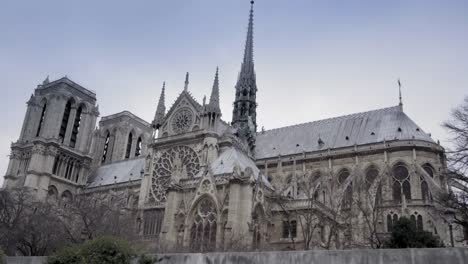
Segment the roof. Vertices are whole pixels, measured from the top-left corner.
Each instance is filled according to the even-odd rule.
[[[243,171],[249,167],[251,168],[255,179],[258,179],[259,175],[262,179],[263,183],[270,187],[270,183],[267,180],[264,175],[263,176],[253,160],[244,153],[234,147],[230,147],[219,155],[217,159],[210,164],[210,166],[214,176],[218,175],[227,174],[232,174],[236,165]]]
[[[95,99],[96,97],[96,92],[91,90],[87,89],[73,81],[66,76],[56,80],[49,83],[45,83],[45,84],[39,86],[39,89],[43,89],[48,88],[60,83],[65,83],[83,93]]]
[[[394,106],[375,110],[327,119],[291,126],[279,128],[257,133],[255,154],[257,159],[273,157],[280,155],[287,155],[305,152],[319,151],[320,150],[347,147],[393,140],[409,140],[413,139],[426,141],[435,143],[429,135],[425,133],[422,129],[405,114],[400,106]]]
[[[145,158],[137,158],[139,159],[126,160],[110,164],[104,165],[98,168],[89,178],[87,187],[89,188],[121,183],[137,180],[141,180],[142,176],[141,172],[144,168],[145,162]]]
[[[150,123],[149,123],[141,118],[130,112],[130,111],[125,110],[120,112],[106,116],[103,116],[100,121],[100,122],[104,122],[110,120],[115,119],[119,117],[126,116],[138,121],[144,125],[148,127],[150,127]]]

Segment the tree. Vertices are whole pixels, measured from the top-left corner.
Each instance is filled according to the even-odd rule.
[[[468,229],[468,96],[464,98],[464,103],[453,110],[452,111],[450,120],[443,123],[443,126],[448,132],[451,137],[450,143],[447,152],[448,170],[445,176],[447,183],[450,187],[448,194],[444,194],[438,197],[441,203],[447,207],[455,210],[454,219],[455,223],[462,226],[466,233]],[[468,240],[468,235],[466,235],[461,239]]]
[[[85,240],[90,240],[103,235],[111,235],[128,239],[133,238],[136,234],[134,221],[133,209],[127,208],[125,196],[115,194],[111,192],[105,193],[80,194],[70,201],[58,203],[56,209],[56,214],[60,216],[61,223],[65,230],[69,239],[74,243],[79,243]]]
[[[431,233],[426,231],[417,231],[415,224],[409,219],[405,217],[401,217],[396,223],[393,227],[390,240],[386,244],[387,247],[392,248],[429,248],[444,247],[441,241]]]
[[[7,255],[14,255],[18,252],[23,255],[30,256],[45,255],[55,250],[63,245],[65,241],[63,231],[60,227],[58,217],[53,213],[53,209],[50,205],[35,200],[30,190],[26,188],[19,188],[21,189],[0,190],[0,232],[3,236],[0,236],[0,244],[5,250]]]

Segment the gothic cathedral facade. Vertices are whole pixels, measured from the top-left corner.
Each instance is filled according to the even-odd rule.
[[[461,231],[453,224],[450,216],[435,202],[435,196],[448,190],[444,173],[446,169],[444,149],[407,116],[401,104],[376,110],[258,132],[256,116],[256,78],[253,55],[253,4],[252,0],[243,60],[237,82],[231,122],[223,121],[219,103],[218,69],[215,74],[210,99],[199,104],[189,91],[189,77],[187,73],[184,88],[173,105],[166,110],[164,85],[153,122],[148,122],[127,111],[103,117],[95,127],[99,116],[96,94],[65,77],[51,82],[47,79],[35,89],[27,104],[27,111],[18,140],[11,145],[10,161],[5,177],[4,188],[27,187],[34,191],[38,200],[53,199],[68,201],[79,195],[114,193],[126,197],[127,207],[136,210],[134,224],[139,240],[152,245],[201,251],[237,249],[281,249],[322,248],[332,249],[341,248],[372,247],[373,238],[386,238],[398,217],[405,216],[412,220],[416,228],[437,234],[447,245],[456,245]]]

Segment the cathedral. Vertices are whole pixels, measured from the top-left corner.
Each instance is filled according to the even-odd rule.
[[[231,121],[223,120],[220,108],[218,69],[215,73],[210,97],[199,102],[190,93],[188,72],[181,93],[171,106],[166,107],[164,85],[161,92],[153,120],[149,122],[125,110],[99,119],[96,94],[66,77],[53,81],[45,80],[36,88],[27,103],[27,110],[18,141],[12,142],[10,159],[3,188],[27,187],[33,190],[37,199],[69,201],[80,195],[116,194],[126,199],[128,208],[135,210],[134,227],[138,240],[153,247],[184,248],[196,252],[236,249],[259,250],[312,249],[335,249],[375,247],[382,240],[388,237],[396,220],[403,216],[411,219],[415,228],[436,234],[447,246],[457,246],[461,232],[451,217],[433,198],[448,191],[445,175],[446,163],[444,148],[404,113],[403,103],[375,110],[268,130],[257,129],[256,76],[253,53],[253,4],[252,0],[243,57],[237,81]]]

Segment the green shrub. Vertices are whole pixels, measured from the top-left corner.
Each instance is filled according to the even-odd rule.
[[[90,241],[85,242],[81,247],[80,254],[86,264],[129,264],[131,259],[135,254],[134,250],[127,241],[118,238],[106,236],[103,236]]]
[[[64,248],[48,259],[48,264],[129,264],[132,257],[135,256],[134,250],[127,241],[113,237],[104,236],[88,241],[83,244]]]
[[[3,264],[4,263],[3,258],[6,256],[2,249],[0,247],[0,264]]]
[[[390,240],[386,242],[386,247],[393,248],[431,248],[444,247],[444,246],[440,239],[429,232],[416,230],[416,226],[409,218],[401,217],[396,223],[392,231]]]
[[[149,256],[145,255],[141,255],[138,261],[138,264],[154,264],[156,262],[156,258],[154,257]]]
[[[70,246],[62,249],[54,255],[49,258],[47,263],[50,264],[80,264],[84,263],[81,254],[80,250],[81,252],[80,246]]]

